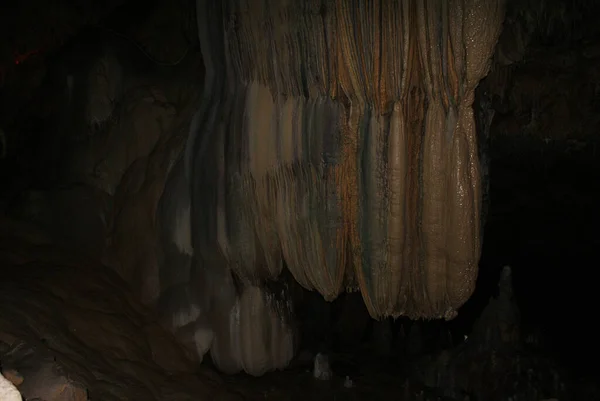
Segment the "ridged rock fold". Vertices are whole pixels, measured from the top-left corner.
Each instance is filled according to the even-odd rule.
[[[486,75],[503,20],[504,0],[303,1],[259,0],[197,1],[198,32],[205,69],[204,88],[183,155],[171,164],[168,181],[157,212],[159,269],[157,308],[175,335],[201,358],[208,352],[219,369],[230,374],[243,370],[256,376],[288,365],[296,343],[293,314],[283,269],[304,288],[318,292],[327,300],[333,300],[344,290],[359,290],[372,317],[452,318],[474,290],[481,247],[481,171],[472,105],[477,84]]]
[[[207,84],[185,157],[186,172],[192,192],[192,247],[212,259],[220,258],[244,282],[259,285],[263,280],[276,278],[285,266],[299,284],[332,300],[346,288],[359,288],[373,318],[404,315],[415,318],[452,318],[474,289],[480,252],[481,175],[472,105],[477,84],[486,75],[503,20],[503,0],[417,1],[249,1],[231,0],[221,7],[210,1],[198,1],[199,33],[207,70]]]

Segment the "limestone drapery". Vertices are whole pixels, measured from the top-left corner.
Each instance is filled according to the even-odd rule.
[[[251,282],[279,275],[283,260],[298,282],[330,299],[337,297],[350,273],[360,290],[372,316],[450,317],[469,297],[474,287],[480,250],[480,176],[472,108],[475,86],[486,74],[503,18],[503,1],[339,1],[232,1],[220,8],[213,2],[198,1],[200,35],[211,83],[195,143],[189,154],[195,156],[191,175],[192,199],[199,199],[198,170],[206,171],[208,159],[220,166],[213,203],[218,213],[212,217],[204,215],[204,229],[194,225],[196,248],[217,237],[231,269]]]
[[[222,259],[211,259],[200,253],[196,254],[191,244],[190,207],[189,191],[185,179],[183,162],[179,160],[171,169],[159,207],[158,217],[160,252],[159,269],[160,295],[155,304],[165,326],[171,329],[180,342],[197,354],[200,362],[209,350],[212,360],[221,371],[232,374],[242,371],[259,377],[269,370],[286,368],[293,356],[295,339],[289,320],[285,318],[290,308],[285,293],[275,297],[263,288],[247,284],[237,285]]]
[[[183,159],[172,175],[178,175],[161,217],[167,252],[161,264],[161,300],[176,332],[190,326],[195,346],[202,356],[210,346],[212,358],[221,370],[232,373],[242,369],[255,375],[288,364],[293,352],[293,331],[272,302],[264,284],[287,268],[298,283],[332,301],[342,290],[358,288],[372,317],[405,315],[414,318],[452,318],[474,289],[480,250],[480,167],[472,106],[475,87],[487,72],[503,18],[503,0],[307,1],[230,1],[223,4],[208,0],[197,0],[199,38],[206,70],[204,94],[191,128]],[[179,274],[189,283],[185,293],[166,290]],[[260,315],[261,328],[247,324],[252,313]],[[178,292],[197,308],[178,306],[183,301],[175,299]],[[250,342],[261,346],[250,352]],[[183,223],[189,213],[190,225]]]

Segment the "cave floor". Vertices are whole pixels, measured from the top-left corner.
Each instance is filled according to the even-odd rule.
[[[275,400],[288,401],[313,400],[317,401],[346,400],[388,400],[392,399],[413,400],[419,392],[416,388],[410,385],[404,374],[399,368],[373,358],[359,364],[348,361],[332,363],[332,378],[328,380],[318,380],[313,377],[312,365],[307,364],[303,366],[294,366],[284,371],[272,372],[258,378],[241,375],[232,376],[225,379],[228,384],[239,392],[244,394],[245,399],[252,400]]]
[[[402,380],[390,373],[368,374],[352,381],[352,388],[344,387],[345,378],[335,376],[329,381],[314,380],[311,370],[301,369],[293,369],[282,372],[275,372],[259,378],[253,378],[238,376],[227,379],[249,400],[275,400],[288,401],[313,400],[317,401],[346,400],[381,400],[398,399],[398,395],[405,392],[405,387]]]

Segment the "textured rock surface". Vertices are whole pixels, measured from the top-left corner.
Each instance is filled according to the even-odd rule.
[[[46,153],[56,152],[53,183],[66,184],[67,189],[57,192],[33,191],[11,211],[14,216],[44,227],[48,234],[101,260],[131,285],[144,304],[156,306],[164,325],[201,360],[209,349],[217,365],[227,372],[245,371],[255,374],[286,366],[293,354],[295,341],[285,289],[267,287],[287,269],[298,283],[332,301],[345,288],[360,289],[371,316],[451,317],[472,293],[480,250],[480,170],[471,106],[476,83],[485,75],[502,20],[502,1],[406,2],[364,2],[355,13],[348,2],[264,3],[234,3],[230,9],[211,9],[213,3],[199,2],[201,61],[193,56],[164,69],[128,39],[99,41],[100,50],[86,49],[86,40],[62,61],[64,70],[46,87],[57,91],[44,103],[45,123],[65,131]],[[159,24],[168,7],[152,11],[143,25]],[[156,50],[155,40],[143,40],[144,48]],[[199,84],[205,65],[206,85]],[[196,107],[198,111],[189,130],[189,122]],[[250,321],[264,322],[259,328]]]
[[[68,253],[38,236],[37,245],[16,239],[14,231],[1,233],[0,258],[2,262],[2,281],[0,285],[0,359],[3,369],[17,372],[24,380],[20,385],[30,397],[36,394],[50,400],[63,390],[78,388],[87,389],[91,400],[193,400],[204,397],[217,400],[237,399],[228,396],[216,375],[198,369],[174,338],[158,325],[118,276],[111,270],[100,265],[86,263],[73,252]],[[10,224],[2,219],[2,228]]]
[[[199,124],[187,144],[186,172],[192,184],[193,247],[203,253],[215,237],[232,271],[250,283],[278,275],[282,259],[300,285],[319,292],[330,301],[346,286],[359,287],[371,316],[452,317],[473,291],[480,251],[480,226],[481,190],[477,142],[472,107],[475,86],[486,74],[503,19],[503,1],[399,2],[372,1],[356,4],[344,1],[308,2],[235,2],[223,11],[209,2],[198,1],[200,39],[207,72],[204,99],[199,111]],[[219,173],[210,177],[208,166],[219,166]],[[222,29],[226,32],[222,42],[213,40]]]
[[[21,396],[19,392],[13,383],[2,375],[0,375],[0,396],[2,400],[11,401],[21,401]]]
[[[252,248],[252,244],[277,244],[280,239],[271,230],[249,241],[253,226],[257,224],[256,209],[261,213],[259,223],[263,222],[271,215],[269,210],[261,209],[253,202],[246,204],[247,209],[242,208],[238,198],[244,194],[236,183],[241,182],[246,186],[253,181],[236,177],[233,185],[221,187],[220,200],[232,195],[228,207],[234,211],[227,217],[234,221],[239,215],[245,219],[244,224],[233,228],[224,225],[225,218],[215,219],[214,209],[224,214],[223,206],[210,198],[211,189],[229,172],[223,156],[215,151],[208,160],[200,180],[195,181],[201,193],[196,198],[195,208],[206,208],[207,233],[205,246],[198,251],[198,236],[192,241],[190,216],[191,202],[185,193],[189,189],[183,161],[176,163],[187,134],[187,126],[192,112],[191,108],[201,87],[197,81],[202,69],[199,59],[183,68],[161,70],[144,66],[143,73],[127,67],[138,51],[134,50],[120,53],[119,62],[124,68],[124,87],[110,117],[98,130],[83,129],[75,135],[82,142],[75,152],[78,157],[70,173],[86,184],[74,188],[46,191],[54,182],[39,172],[55,169],[54,161],[61,157],[52,151],[65,144],[58,140],[52,128],[55,121],[46,117],[71,113],[63,108],[64,99],[39,91],[31,102],[23,106],[21,97],[12,97],[4,86],[2,93],[3,103],[11,107],[2,108],[1,121],[16,109],[29,111],[15,116],[10,114],[10,120],[27,121],[21,126],[1,126],[9,141],[1,153],[8,152],[0,167],[0,171],[26,188],[30,183],[21,183],[21,176],[14,173],[21,166],[37,178],[36,184],[42,185],[23,198],[30,199],[21,214],[30,216],[37,210],[42,210],[32,222],[45,227],[54,240],[58,237],[88,253],[97,253],[106,246],[113,251],[112,256],[105,259],[131,284],[138,290],[136,296],[116,298],[111,307],[116,313],[114,320],[101,326],[112,327],[106,337],[113,339],[121,331],[130,333],[130,329],[111,329],[114,327],[132,327],[126,320],[130,317],[125,306],[142,293],[146,302],[156,302],[164,324],[172,328],[178,340],[197,355],[202,356],[212,344],[213,328],[211,324],[214,310],[223,318],[221,333],[233,334],[230,350],[243,343],[237,334],[244,332],[247,341],[268,333],[275,333],[281,322],[271,321],[274,303],[267,302],[277,291],[265,291],[259,296],[255,286],[265,284],[258,278],[287,273],[286,265],[276,258],[281,252],[277,250],[266,254],[263,249]],[[518,3],[534,9],[532,14],[517,14],[520,19],[507,21],[511,28],[497,56],[498,61],[484,88],[491,100],[496,115],[491,123],[494,137],[500,139],[493,148],[497,159],[495,189],[496,214],[493,219],[509,227],[491,243],[505,256],[511,252],[512,243],[521,239],[524,243],[520,260],[520,272],[532,271],[532,282],[524,285],[528,299],[534,298],[539,305],[538,311],[547,311],[549,329],[568,349],[575,359],[590,357],[585,339],[598,337],[589,325],[589,310],[580,306],[593,303],[595,280],[583,280],[588,261],[597,259],[594,252],[581,252],[588,237],[597,239],[597,221],[593,194],[598,194],[597,162],[589,163],[597,151],[597,144],[585,143],[585,139],[598,133],[597,99],[599,74],[595,71],[600,53],[595,45],[587,43],[561,50],[557,47],[527,48],[532,30],[553,32],[553,41],[570,44],[571,35],[589,28],[590,24],[572,24],[578,19],[564,18],[564,11],[572,10],[572,4],[586,2],[579,0],[567,4],[560,0],[532,0]],[[62,345],[58,348],[77,353],[84,349],[85,360],[75,359],[73,371],[83,371],[86,378],[92,370],[108,390],[124,394],[131,394],[129,398],[146,400],[148,393],[140,383],[159,383],[164,377],[163,362],[155,369],[137,361],[134,367],[121,368],[126,364],[121,357],[113,358],[114,350],[107,352],[108,357],[98,356],[107,344],[98,346],[99,339],[87,340],[93,350],[77,342],[79,337],[86,334],[52,335],[56,332],[65,333],[61,325],[39,329],[47,319],[38,319],[38,314],[63,303],[47,287],[58,288],[64,293],[82,282],[83,290],[90,289],[90,283],[85,284],[84,280],[97,280],[106,273],[94,272],[80,274],[76,272],[61,273],[65,255],[53,259],[54,249],[50,246],[27,247],[23,252],[14,252],[20,247],[14,242],[3,242],[3,248],[11,250],[2,266],[23,270],[24,278],[7,281],[4,299],[27,295],[27,306],[15,307],[20,319],[18,326],[30,336],[2,337],[5,344],[17,344],[27,339],[28,349],[48,350],[48,345],[38,341],[52,336]],[[484,348],[462,346],[448,358],[448,353],[441,357],[427,382],[433,385],[453,389],[457,382],[474,389],[493,392],[493,396],[506,398],[515,395],[514,375],[519,375],[518,393],[535,400],[560,394],[556,389],[562,385],[547,369],[551,362],[522,355],[519,363],[515,353],[500,354]],[[326,388],[314,382],[311,373],[293,369],[256,379],[237,375],[226,378],[229,386],[237,388],[240,383],[256,390],[253,399],[356,399],[388,399],[403,394],[404,398],[427,399],[422,393],[415,395],[420,389],[400,380],[404,375],[378,362],[377,369],[362,363],[343,373],[332,357],[333,380]],[[324,119],[328,126],[321,131],[340,131],[325,114],[337,115],[355,104],[339,94],[333,99],[318,95],[319,90],[308,90],[306,94],[289,96],[293,101],[285,103],[283,117],[276,122],[289,121],[290,114],[305,127],[321,126]],[[322,199],[291,206],[292,201],[311,201],[314,194],[337,187],[310,182],[317,174],[308,175],[306,166],[295,165],[290,168],[282,168],[272,175],[288,179],[298,177],[304,179],[287,190],[282,209],[310,211],[314,204],[323,204]],[[150,18],[145,25],[146,34],[135,35],[136,39],[158,37],[143,44],[161,59],[177,58],[181,53],[174,41],[164,40],[169,34]],[[251,371],[260,373],[267,366],[275,366],[273,355],[260,352],[243,354],[239,348],[232,365],[239,371],[244,356]],[[297,71],[303,69],[316,51],[311,46],[299,47],[298,43],[309,43],[316,35],[292,38],[293,47],[282,52],[283,56],[295,55],[297,62],[293,66]],[[236,319],[239,308],[241,297],[249,287],[251,296],[245,296],[258,311],[260,321],[266,322],[264,327],[249,328]],[[52,263],[28,264],[36,269],[56,269],[60,276],[52,280],[59,280],[67,276],[69,285],[47,283],[43,280],[27,280],[48,276],[35,269],[33,274],[26,274],[23,260],[52,260]],[[23,90],[28,97],[32,93],[28,90],[40,82],[43,72],[31,71],[36,57],[32,57],[18,72],[24,74],[16,86],[25,84]],[[253,146],[260,151],[272,134],[263,134],[264,126],[262,121],[239,129],[240,117],[232,118],[226,117],[225,122],[235,120],[237,132],[250,132],[259,137]],[[82,306],[62,320],[86,320],[97,316],[96,312],[89,313],[104,299],[99,296],[98,300],[82,302]],[[29,244],[49,244],[46,238],[3,221],[0,226],[11,237],[24,232]],[[302,232],[293,234],[297,241],[305,242],[313,239],[309,234],[315,224],[313,220],[300,224],[290,219],[285,225]],[[428,350],[427,331],[410,331],[412,353],[419,354]],[[254,85],[251,99],[257,99],[258,106],[250,101],[247,110],[259,114],[271,104]],[[569,221],[562,233],[548,245],[543,243],[544,236],[556,235],[557,226],[564,227],[555,219],[558,211]],[[328,150],[325,160],[329,162],[339,160],[341,152],[333,152],[341,141],[336,137],[334,141],[320,146]],[[535,157],[516,152],[523,149],[522,142],[517,139],[533,135],[541,139],[529,143],[535,151]],[[322,278],[295,265],[295,274],[309,282],[314,281],[322,289],[328,286],[319,284]],[[353,263],[345,265],[343,286],[356,287],[356,280]],[[307,21],[326,19],[327,11],[316,6],[303,15]],[[111,278],[100,283],[96,293],[109,298],[114,291]],[[100,95],[100,110],[108,115],[110,108],[103,109],[115,96],[110,89]],[[350,374],[355,386],[352,392],[341,389],[340,375]],[[34,370],[23,370],[28,375],[47,377],[46,370],[34,359]],[[189,394],[180,388],[175,375],[170,377],[179,390],[169,387],[163,391],[170,396],[170,391],[181,393],[181,399],[189,399]],[[296,148],[313,150],[314,138],[309,138],[308,146],[292,134]],[[279,162],[282,156],[272,157],[262,160],[258,152],[252,163],[262,168],[266,160]],[[260,274],[246,266],[246,255],[254,255],[259,262],[252,266],[259,268]],[[567,241],[578,242],[577,247],[570,247],[561,259],[555,257]],[[481,321],[482,333],[490,332],[488,324],[497,320],[492,309],[491,317]],[[39,138],[43,139],[40,153],[32,153],[27,146]],[[560,164],[549,163],[548,155],[565,155],[571,156]],[[290,246],[285,252],[303,260],[312,260]],[[217,180],[209,175],[215,159],[221,170]],[[575,288],[577,293],[568,297],[556,297],[556,292],[565,293],[565,288]],[[242,25],[239,17],[226,21],[233,31]],[[247,102],[247,95],[236,93],[236,107]],[[357,323],[345,325],[342,331],[347,332],[363,326]],[[76,101],[84,105],[93,100],[88,97],[76,97]],[[138,349],[144,345],[134,344],[133,354],[149,355]],[[72,120],[68,120],[57,129],[68,127],[74,131],[81,127],[70,127]],[[73,297],[86,299],[90,294],[75,291]],[[355,320],[357,307],[349,311],[347,320]],[[569,310],[559,318],[563,323],[557,323],[556,310]],[[269,146],[265,149],[290,149],[289,140],[286,146]],[[74,76],[75,87],[80,76],[87,77],[90,70]],[[377,137],[365,129],[360,138]],[[336,31],[328,42],[336,42],[341,35]],[[230,273],[232,267],[243,280],[234,279]],[[98,318],[92,322],[94,331],[104,318]],[[347,254],[345,259],[349,261],[363,255]],[[305,74],[304,80],[315,85],[316,80]],[[223,255],[222,249],[228,249],[231,264]],[[296,133],[310,132],[309,128],[295,128]],[[536,383],[546,382],[543,395]],[[597,399],[596,392],[579,399]],[[39,125],[29,125],[29,120],[41,119]],[[499,159],[513,163],[508,166],[497,163]],[[232,237],[237,249],[227,247]],[[161,12],[161,19],[168,19],[169,12]],[[247,46],[244,55],[254,52],[251,46]],[[219,299],[218,308],[212,309],[214,299]],[[303,250],[309,249],[312,244],[295,247]],[[425,90],[416,85],[416,92],[423,94]],[[552,286],[549,281],[553,277],[559,284]],[[569,275],[564,275],[564,265],[569,267]],[[544,277],[544,286],[539,285],[539,276]],[[507,391],[492,391],[498,385]],[[310,111],[294,112],[293,104],[297,108]],[[338,216],[332,212],[328,219],[335,220]],[[5,192],[10,185],[2,185],[1,192]],[[22,146],[14,138],[24,138]],[[229,143],[226,149],[231,150],[236,144]],[[15,322],[10,321],[10,331],[15,328]],[[294,192],[308,197],[287,195]],[[352,27],[361,27],[360,23],[352,22]],[[276,99],[282,93],[274,93],[271,98]],[[294,132],[286,122],[285,130]],[[594,19],[590,18],[594,27],[599,26]],[[375,243],[366,236],[365,243]],[[215,237],[222,248],[215,247]],[[340,57],[329,63],[335,66]],[[563,141],[554,141],[554,138],[568,138]],[[273,71],[288,70],[280,66]],[[210,141],[205,141],[205,145],[212,149]],[[288,152],[285,157],[298,158]],[[78,262],[72,265],[83,266],[87,264]],[[329,271],[337,273],[337,265]],[[46,67],[53,67],[48,59]],[[313,99],[302,102],[298,98]],[[158,185],[150,185],[156,178]],[[156,236],[154,228],[161,228]],[[318,113],[319,106],[323,108],[323,113]],[[595,384],[597,380],[593,377],[590,383]],[[35,283],[29,291],[30,281]],[[31,134],[35,139],[28,143]],[[73,313],[84,317],[74,318]],[[255,41],[256,46],[266,46]],[[418,71],[428,71],[419,66]],[[483,377],[494,381],[479,380]],[[121,344],[119,337],[114,343]],[[194,384],[195,377],[188,380]],[[333,81],[342,81],[333,76]],[[182,186],[185,194],[179,193]],[[252,27],[261,25],[257,21]],[[282,181],[272,180],[279,185]],[[513,210],[520,210],[516,216]],[[208,310],[208,317],[202,314]],[[576,273],[578,264],[581,270]],[[470,336],[471,341],[478,337]],[[82,114],[81,119],[89,117]],[[45,307],[30,306],[38,304]],[[195,229],[198,235],[198,224]]]
[[[29,348],[22,342],[16,342],[8,351],[2,355],[2,374],[17,386],[18,390],[26,400],[35,399],[51,401],[88,401],[87,389],[75,381],[70,379],[68,373],[63,371],[50,352],[44,354],[44,350]]]

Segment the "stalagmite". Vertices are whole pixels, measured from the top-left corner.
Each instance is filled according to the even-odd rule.
[[[293,358],[294,344],[293,335],[290,328],[278,313],[277,309],[261,289],[257,287],[251,286],[244,289],[240,297],[234,306],[221,322],[211,348],[212,361],[223,371],[232,374],[242,370],[254,376],[259,376],[271,370],[285,368]]]
[[[197,0],[199,36],[207,71],[203,100],[193,123],[183,162],[189,200],[178,205],[182,215],[191,204],[191,253],[182,237],[174,237],[180,253],[200,259],[207,275],[228,283],[227,298],[211,294],[211,309],[214,334],[210,355],[218,366],[226,372],[246,371],[255,375],[284,365],[293,347],[289,328],[265,302],[265,282],[278,279],[285,266],[300,286],[320,292],[326,300],[333,300],[346,288],[358,288],[373,318],[404,315],[414,318],[452,318],[474,289],[480,250],[481,173],[472,107],[476,85],[486,74],[503,19],[504,0],[366,0],[357,2],[348,0],[277,1],[233,0],[222,6],[207,0]],[[182,260],[179,267],[165,263],[161,269],[184,269]],[[251,316],[263,326],[248,325]],[[246,348],[250,340],[258,342],[255,349]],[[217,291],[215,284],[206,291]]]

